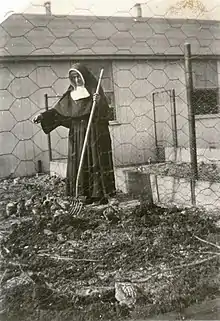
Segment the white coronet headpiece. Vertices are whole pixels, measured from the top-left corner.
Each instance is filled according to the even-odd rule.
[[[81,72],[78,70],[74,68],[71,68],[69,71],[69,75],[71,71],[73,71],[79,74],[82,80],[82,84],[81,86],[77,86],[70,81],[72,86],[73,86],[73,89],[70,94],[72,99],[76,101],[84,98],[88,98],[90,95],[86,88],[85,87],[85,81],[83,76]]]

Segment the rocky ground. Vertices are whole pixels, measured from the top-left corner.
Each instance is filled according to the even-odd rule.
[[[132,319],[143,318],[174,310],[181,316],[185,307],[208,298],[216,298],[219,294],[219,248],[219,217],[212,213],[205,213],[197,209],[166,209],[154,206],[149,208],[133,201],[120,203],[116,200],[109,206],[88,206],[76,217],[69,215],[70,200],[64,196],[64,182],[58,178],[44,175],[28,178],[9,179],[0,181],[1,249],[1,297],[1,320],[31,321],[40,320],[84,321]]]

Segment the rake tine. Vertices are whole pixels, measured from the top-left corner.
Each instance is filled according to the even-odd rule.
[[[79,202],[77,201],[74,205],[71,211],[72,216],[74,213],[74,215],[78,213],[79,206]]]
[[[69,211],[71,215],[72,215],[72,214],[75,210],[76,205],[76,201],[74,200],[72,200],[70,204],[70,210]]]
[[[71,205],[70,210],[70,215],[74,215],[73,214],[75,211],[75,205]]]
[[[70,212],[71,215],[78,215],[81,211],[83,207],[83,202],[79,201],[81,200],[76,199],[76,200],[72,202]]]
[[[81,201],[78,205],[78,209],[76,211],[76,215],[80,214],[80,212],[81,212],[83,207],[83,203]]]
[[[76,201],[74,202],[72,202],[70,210],[70,214],[73,215],[76,211],[78,206],[78,202]]]
[[[70,215],[75,215],[76,209],[75,205],[74,207],[72,207],[70,211]]]
[[[71,209],[69,211],[71,212],[75,205],[75,202],[73,201],[71,201],[69,209]]]

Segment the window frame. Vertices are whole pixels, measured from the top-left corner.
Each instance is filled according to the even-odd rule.
[[[196,116],[205,115],[210,115],[219,114],[219,90],[216,86],[215,88],[193,88],[192,98],[192,102],[194,110],[194,112]],[[209,106],[208,103],[209,102],[202,101],[202,97],[206,97],[210,96],[211,94],[216,101],[212,106],[212,104],[211,102]],[[200,100],[197,95],[201,96]],[[199,105],[200,101],[202,103]],[[204,109],[207,108],[207,111]]]
[[[108,102],[109,107],[111,111],[109,112],[114,116],[110,119],[108,120],[111,122],[116,122],[117,120],[116,106],[115,102],[115,98],[114,91],[104,91],[105,93],[106,98]],[[110,102],[109,100],[110,97]]]
[[[91,71],[98,81],[99,74],[98,76],[97,72],[101,70],[101,68],[104,68],[104,73],[103,78],[109,78],[111,83],[112,87],[111,89],[105,89],[101,83],[105,96],[109,102],[109,97],[111,97],[111,103],[109,103],[109,108],[114,111],[109,113],[113,115],[113,116],[109,121],[110,125],[118,122],[117,117],[117,110],[115,100],[114,82],[113,71],[113,60],[107,59],[93,60],[85,59],[84,62],[85,66]],[[109,70],[109,74],[105,77],[105,69],[105,65],[108,65]],[[78,61],[70,61],[70,66],[71,66]],[[94,67],[96,68],[91,68]]]
[[[215,64],[217,76],[217,83],[216,87],[213,83],[213,86],[207,87],[204,84],[204,87],[196,86],[195,77],[195,72],[197,72],[193,70],[193,61],[192,64],[192,71],[194,79],[193,80],[192,100],[194,111],[196,118],[199,118],[199,116],[207,117],[211,115],[218,115],[220,111],[219,108],[219,102],[220,96],[219,98],[220,91],[219,93],[218,78],[218,62],[215,60],[201,60],[197,61],[196,62],[196,63],[207,64],[210,62]],[[212,107],[208,108],[208,112],[204,111],[201,113],[199,110],[199,105],[198,107],[199,100],[197,96],[199,92],[206,97],[210,94],[214,94],[212,93],[215,92],[215,95],[212,96],[215,97],[216,101],[215,108],[213,108],[213,112],[210,111],[212,111]],[[202,107],[205,109],[205,106]]]

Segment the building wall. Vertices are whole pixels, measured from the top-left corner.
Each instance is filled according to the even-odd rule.
[[[179,62],[172,62],[158,61],[150,62],[146,61],[134,62],[126,62],[118,61],[113,64],[114,87],[116,103],[118,125],[112,126],[112,131],[114,150],[114,157],[116,165],[125,165],[146,163],[150,157],[155,158],[155,145],[154,122],[152,94],[158,92],[155,96],[156,115],[157,127],[157,136],[163,146],[172,146],[173,142],[171,119],[171,105],[169,97],[164,91],[166,90],[175,89],[176,97],[177,124],[178,138],[180,146],[188,146],[188,127],[186,117],[187,116],[184,66]]]
[[[57,101],[56,95],[61,95],[68,86],[67,73],[71,62],[27,63],[8,63],[0,66],[0,108],[1,112],[0,125],[0,177],[5,177],[11,175],[19,176],[30,175],[36,172],[38,159],[42,161],[43,171],[49,171],[48,141],[40,126],[32,123],[33,117],[41,111],[45,111],[45,93],[54,97],[49,99],[49,108]],[[188,130],[186,118],[185,82],[183,65],[181,63],[160,61],[149,62],[145,61],[136,62],[130,61],[114,61],[113,66],[113,76],[117,121],[109,125],[112,138],[114,160],[115,166],[122,166],[146,163],[149,157],[155,158],[154,118],[153,114],[152,93],[156,91],[162,91],[175,88],[176,94],[176,101],[178,136],[180,146],[188,146]],[[172,146],[171,115],[170,102],[166,95],[158,93],[155,97],[157,124],[157,133],[159,138],[163,136],[164,140],[164,146]],[[51,133],[53,158],[61,158],[67,155],[67,129],[61,127]],[[104,83],[110,83],[105,79]]]
[[[0,122],[0,177],[5,177],[11,175],[19,176],[30,175],[36,172],[38,160],[42,160],[44,172],[49,170],[49,160],[47,136],[43,132],[40,126],[32,123],[33,117],[40,112],[45,110],[45,101],[44,94],[55,96],[61,94],[67,87],[66,75],[70,65],[68,62],[50,63],[8,63],[0,66],[0,109],[1,113]],[[53,136],[53,155],[58,155],[66,152],[66,136],[67,130],[62,128],[58,131],[54,131]],[[50,106],[58,99],[54,98],[49,100]],[[58,140],[62,142],[57,149]]]

